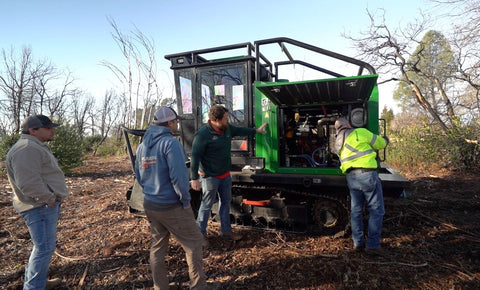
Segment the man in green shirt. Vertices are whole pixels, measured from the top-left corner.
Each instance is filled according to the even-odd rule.
[[[233,136],[247,136],[265,132],[266,123],[259,127],[259,129],[234,126],[228,123],[228,110],[224,107],[220,105],[213,105],[209,112],[209,119],[208,124],[206,124],[198,130],[193,141],[191,157],[191,185],[194,190],[203,190],[202,199],[197,218],[197,223],[203,235],[206,236],[206,229],[212,206],[215,203],[217,192],[219,196],[219,213],[221,224],[221,234],[226,237],[235,240],[242,238],[238,235],[233,235],[230,222],[230,212],[231,192],[232,182],[230,174],[231,162],[231,141]]]

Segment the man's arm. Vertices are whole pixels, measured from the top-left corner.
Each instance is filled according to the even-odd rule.
[[[373,139],[375,139],[373,144],[372,147],[373,149],[378,150],[384,149],[387,145],[388,143],[388,139],[383,137],[379,135],[373,134],[372,140]]]
[[[201,190],[201,184],[199,178],[199,173],[198,175],[200,160],[202,155],[205,150],[205,143],[201,141],[201,136],[197,133],[194,138],[192,145],[190,169],[191,175],[191,188],[197,191]]]
[[[143,153],[142,148],[143,148],[143,144],[140,144],[137,149],[136,153],[135,158],[134,168],[135,176],[138,182],[142,187],[143,189],[143,185],[141,181],[140,170],[141,165],[141,161]]]
[[[229,124],[230,129],[232,134],[232,138],[234,136],[245,136],[254,135],[257,133],[261,134],[265,134],[266,132],[266,126],[269,124],[265,123],[258,128],[240,127]]]
[[[176,193],[179,197],[180,201],[185,208],[189,207],[191,198],[189,191],[189,181],[188,170],[185,164],[185,154],[183,148],[180,143],[176,140],[175,140],[168,145],[170,145],[168,149],[166,158],[169,170],[170,179],[173,187]]]
[[[44,153],[40,150],[36,150],[30,147],[28,150],[22,150],[16,153],[11,161],[11,165],[15,179],[15,183],[23,195],[33,200],[38,203],[50,204],[51,205],[55,203],[56,198],[55,193],[51,191],[47,184],[45,184],[41,175],[42,169],[42,160]]]

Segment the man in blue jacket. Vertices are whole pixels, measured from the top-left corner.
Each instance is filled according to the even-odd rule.
[[[139,146],[136,153],[135,173],[139,183],[143,187],[144,199],[144,209],[151,226],[152,242],[150,253],[150,262],[155,289],[168,289],[169,285],[165,263],[165,255],[168,249],[170,233],[174,236],[186,253],[186,259],[189,269],[190,289],[204,289],[206,285],[206,280],[203,268],[203,258],[202,247],[203,237],[195,221],[193,211],[190,205],[189,180],[188,170],[185,163],[186,159],[185,152],[180,142],[172,136],[178,129],[178,116],[172,108],[162,106],[154,115],[153,124],[146,130],[143,141]]]

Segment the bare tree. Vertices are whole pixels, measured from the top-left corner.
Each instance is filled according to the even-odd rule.
[[[97,150],[102,143],[111,135],[111,130],[115,128],[121,128],[116,125],[122,117],[121,113],[122,109],[120,105],[120,99],[113,90],[109,90],[111,91],[105,93],[102,101],[101,108],[91,116],[95,115],[100,116],[99,120],[92,117],[92,127],[95,127],[99,133],[101,140],[97,143],[93,153],[95,155]],[[95,123],[97,120],[99,124]]]
[[[133,83],[132,62],[132,58],[131,54],[133,49],[132,45],[125,35],[121,32],[116,24],[113,20],[109,20],[114,30],[112,34],[113,39],[117,44],[120,49],[122,54],[125,59],[126,63],[126,67],[125,69],[107,61],[102,61],[101,63],[112,71],[112,72],[121,84],[121,91],[123,98],[123,108],[124,112],[123,114],[124,118],[123,123],[126,124],[131,124],[134,117],[131,111],[133,107]]]
[[[448,7],[449,15],[453,23],[453,28],[450,37],[452,45],[457,52],[457,71],[456,78],[466,84],[467,88],[462,97],[467,101],[463,104],[465,108],[464,113],[469,114],[471,119],[478,119],[480,112],[480,48],[478,44],[480,43],[480,1],[476,0],[465,0],[461,1],[457,0],[449,1],[435,1]]]
[[[117,95],[112,90],[105,93],[102,104],[102,106],[99,112],[100,120],[100,124],[99,128],[100,134],[104,139],[108,137],[110,130],[118,120],[120,116],[119,111],[120,106],[117,106],[119,100]]]
[[[480,49],[478,45],[480,38],[480,0],[451,1],[434,1],[442,5],[450,5],[447,14],[442,16],[444,26],[446,19],[457,22],[451,24],[449,31],[453,32],[445,38],[439,37],[434,38],[436,42],[429,43],[424,38],[428,36],[427,29],[431,26],[428,17],[422,15],[417,21],[406,26],[392,31],[385,23],[384,12],[379,19],[367,11],[371,24],[368,30],[363,32],[361,37],[345,36],[352,41],[365,59],[376,67],[381,75],[386,73],[390,78],[384,81],[398,81],[400,86],[407,88],[402,94],[410,97],[415,105],[423,110],[424,114],[415,119],[427,125],[423,133],[430,134],[439,127],[442,132],[435,141],[441,141],[442,145],[430,144],[434,146],[451,147],[450,161],[458,167],[470,168],[479,166],[471,160],[477,160],[478,150],[478,135],[480,131],[480,101],[479,97],[480,81]],[[430,57],[431,63],[426,62]],[[422,34],[426,35],[421,39]],[[431,58],[436,55],[436,59]]]
[[[353,41],[363,58],[375,66],[379,72],[390,76],[390,79],[383,81],[399,81],[411,89],[411,95],[416,101],[442,129],[446,133],[457,126],[451,100],[444,88],[444,83],[434,74],[435,70],[427,69],[418,65],[423,58],[422,51],[425,47],[425,44],[420,38],[428,26],[429,22],[428,17],[422,15],[415,23],[410,24],[404,29],[398,29],[392,32],[385,22],[385,16],[384,12],[381,14],[379,23],[375,16],[367,10],[371,23],[368,31],[362,32],[363,37],[358,37],[344,36]],[[444,104],[447,109],[449,118],[447,120],[442,118],[442,114],[437,110],[431,99],[428,98],[418,82],[420,78],[426,78],[430,80],[443,100]]]
[[[77,89],[73,87],[74,79],[72,78],[70,73],[66,74],[60,73],[58,77],[54,80],[56,81],[62,78],[62,83],[57,84],[59,89],[51,89],[45,88],[46,82],[40,79],[42,90],[45,94],[43,95],[44,103],[39,106],[45,106],[50,116],[56,115],[61,118],[64,118],[66,111],[66,104],[68,99],[79,95],[76,93]]]
[[[8,118],[13,123],[12,133],[16,133],[20,131],[21,116],[23,107],[28,100],[28,96],[26,96],[26,92],[32,89],[34,76],[30,75],[31,69],[33,65],[32,54],[30,48],[23,48],[21,58],[18,60],[15,55],[13,48],[7,53],[3,48],[2,51],[2,55],[5,68],[4,74],[0,74],[0,88],[6,98],[5,102],[2,102],[2,115]],[[24,113],[28,114],[31,109],[30,105]]]
[[[143,35],[140,31],[137,30],[134,32],[135,38],[145,50],[147,59],[145,60],[137,59],[137,64],[140,69],[139,74],[143,76],[142,79],[144,79],[146,83],[146,87],[144,91],[143,106],[141,121],[140,127],[145,127],[153,117],[154,110],[147,110],[150,106],[155,107],[159,102],[162,96],[159,86],[157,82],[156,71],[157,67],[155,55],[155,50],[154,43]],[[141,85],[139,81],[137,89],[138,89],[137,93],[140,94]]]
[[[135,127],[145,127],[150,117],[148,108],[152,106],[156,106],[162,98],[161,90],[159,88],[157,77],[157,67],[155,55],[155,49],[153,41],[148,38],[140,31],[136,29],[129,35],[122,33],[115,22],[109,18],[109,21],[114,30],[112,37],[120,49],[126,63],[125,68],[107,61],[103,61],[102,64],[111,70],[120,83],[122,88],[123,104],[125,118],[122,122],[127,125],[132,125]],[[136,115],[140,110],[141,116]]]
[[[5,98],[1,103],[2,115],[10,120],[11,124],[11,133],[18,133],[20,130],[20,124],[23,118],[29,115],[36,114],[45,114],[50,116],[63,117],[65,113],[65,104],[66,100],[72,93],[71,88],[73,81],[68,74],[64,79],[64,74],[60,71],[48,61],[44,60],[35,62],[30,48],[24,46],[20,57],[17,57],[13,48],[8,52],[2,49],[2,53],[4,68],[4,73],[0,73],[0,92],[2,92]],[[61,91],[55,91],[55,87],[63,81],[64,85]]]
[[[95,99],[92,97],[86,97],[82,91],[78,90],[75,91],[71,102],[72,112],[74,122],[74,126],[76,126],[78,133],[84,136],[87,129],[87,120],[91,115],[90,113],[95,104]]]

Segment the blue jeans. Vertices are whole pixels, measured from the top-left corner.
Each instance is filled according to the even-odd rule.
[[[374,249],[380,248],[380,244],[383,221],[383,217],[385,213],[382,187],[381,182],[376,171],[368,171],[370,172],[358,173],[347,173],[346,178],[350,192],[351,200],[351,218],[352,238],[355,247],[361,247],[366,246],[367,248]],[[369,213],[367,241],[365,245],[364,236],[363,213],[364,204],[367,208]]]
[[[49,207],[44,206],[42,207],[36,208],[20,213],[24,220],[28,228],[33,244],[33,248],[29,258],[29,260],[25,270],[25,280],[23,289],[45,289],[47,277],[50,262],[56,246],[56,239],[57,223],[60,211],[60,202],[57,202],[55,206]]]
[[[228,177],[221,179],[214,177],[201,178],[202,190],[202,199],[197,218],[197,223],[201,232],[205,237],[208,220],[210,216],[211,209],[216,200],[218,192],[219,198],[219,213],[221,224],[221,234],[227,234],[232,233],[230,221],[230,203],[232,198],[231,196],[232,180],[230,175]]]

